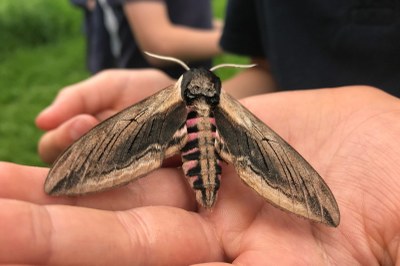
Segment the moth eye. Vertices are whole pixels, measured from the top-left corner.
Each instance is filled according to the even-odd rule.
[[[187,88],[184,92],[184,102],[185,100],[186,104],[190,104],[188,105],[192,104],[196,97],[195,95],[191,93]]]
[[[190,99],[194,99],[195,97],[195,95],[194,95],[188,90],[185,91],[185,96]]]
[[[218,103],[219,105],[219,97],[220,96],[216,95],[215,96],[207,98],[208,105],[209,104],[213,106],[217,105]]]

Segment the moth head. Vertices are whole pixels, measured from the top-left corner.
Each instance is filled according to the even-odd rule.
[[[222,64],[212,67],[209,71],[203,68],[195,69],[191,69],[182,61],[176,58],[167,56],[163,56],[147,52],[143,52],[147,55],[161,60],[171,61],[180,64],[187,72],[182,75],[177,84],[181,86],[181,97],[189,107],[199,101],[205,101],[211,106],[215,106],[219,104],[220,95],[221,89],[221,80],[212,72],[220,68],[228,67],[245,68],[250,68],[255,66],[255,64],[244,65],[236,64]]]
[[[221,89],[221,80],[212,72],[202,68],[197,69],[191,69],[184,73],[181,80],[181,95],[186,104],[190,106],[191,105],[198,100],[203,99],[212,106],[218,105],[219,101]]]

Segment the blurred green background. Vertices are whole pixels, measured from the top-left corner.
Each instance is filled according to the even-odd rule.
[[[41,110],[51,103],[58,91],[63,87],[89,77],[89,74],[85,67],[85,42],[81,27],[83,16],[82,11],[72,6],[68,0],[31,0],[23,2],[12,0],[0,0],[0,161],[8,161],[31,165],[43,165],[37,154],[37,143],[42,133],[34,124],[35,117]],[[223,18],[226,0],[212,0],[216,17]],[[216,64],[220,62],[241,63],[246,59],[225,55],[216,57]],[[224,79],[232,75],[232,71],[220,73]]]

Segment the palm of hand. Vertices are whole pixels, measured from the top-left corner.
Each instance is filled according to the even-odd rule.
[[[340,226],[336,229],[312,223],[276,209],[264,201],[249,188],[242,184],[230,166],[223,169],[222,183],[217,203],[212,212],[201,210],[197,213],[193,194],[189,189],[179,169],[161,169],[140,180],[120,189],[74,199],[51,198],[44,195],[41,188],[46,170],[40,169],[20,168],[14,165],[2,165],[0,196],[43,204],[65,203],[78,205],[74,207],[59,205],[34,205],[24,202],[4,201],[0,208],[0,213],[13,213],[0,222],[1,228],[10,228],[0,240],[1,248],[8,241],[7,232],[12,233],[16,223],[24,234],[13,235],[14,243],[22,244],[30,235],[43,236],[35,239],[43,250],[25,260],[18,256],[13,260],[10,253],[0,254],[0,262],[36,263],[45,261],[49,263],[118,264],[151,265],[160,264],[175,265],[216,261],[224,261],[247,265],[264,265],[268,263],[318,265],[330,263],[345,264],[368,264],[374,261],[384,264],[392,264],[398,250],[395,240],[400,227],[397,215],[400,205],[398,195],[400,186],[396,178],[396,151],[400,148],[398,143],[393,143],[400,132],[400,127],[394,124],[400,109],[397,100],[374,90],[346,88],[342,90],[286,93],[255,97],[246,100],[245,104],[256,114],[285,138],[320,172],[332,190],[338,202],[342,217]],[[12,180],[4,174],[8,171],[19,177]],[[172,207],[142,207],[151,205],[167,205]],[[261,112],[267,106],[270,113]],[[38,179],[30,179],[34,172]],[[342,98],[353,94],[353,99]]]

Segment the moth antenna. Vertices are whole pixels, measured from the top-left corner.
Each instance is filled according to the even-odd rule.
[[[220,64],[211,68],[210,71],[212,71],[212,72],[218,69],[226,67],[244,68],[250,68],[256,66],[256,64],[236,64],[222,63],[224,64]]]
[[[167,56],[163,56],[155,54],[145,51],[144,52],[145,54],[151,57],[153,57],[161,60],[170,61],[180,64],[186,71],[190,70],[190,68],[182,61],[176,58]]]

